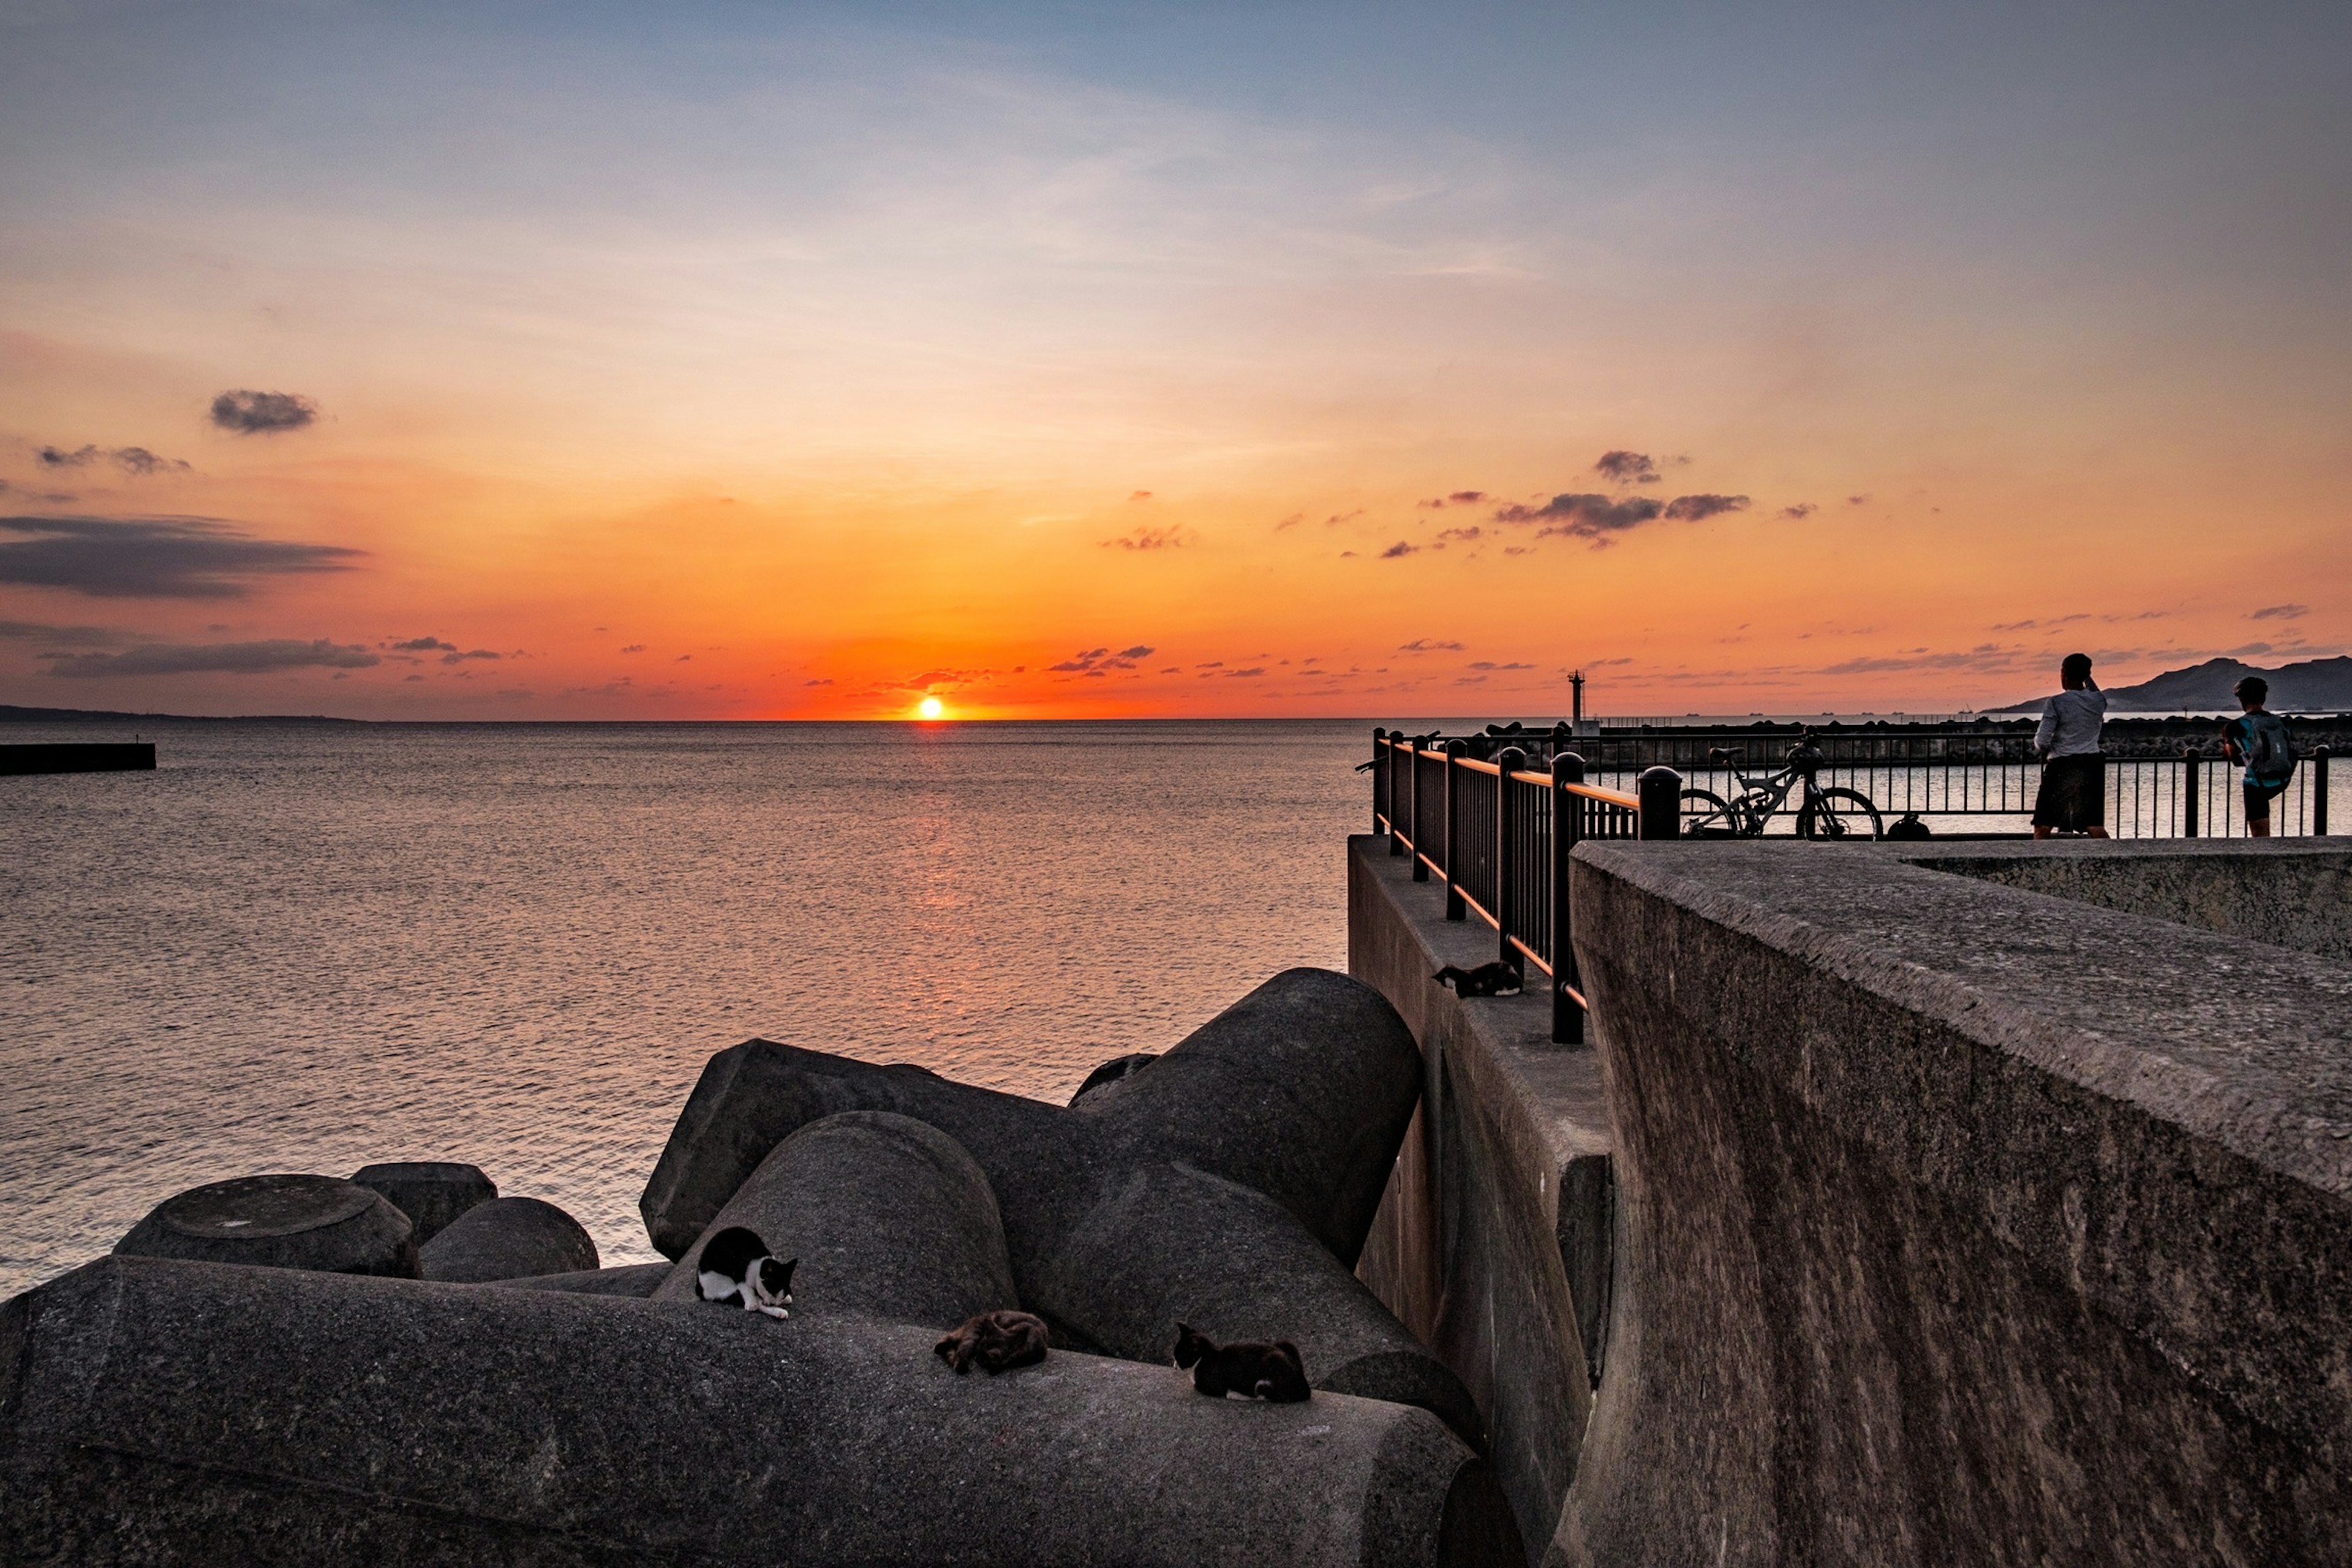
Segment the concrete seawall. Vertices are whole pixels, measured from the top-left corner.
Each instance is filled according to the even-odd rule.
[[[1430,1093],[1362,1258],[1363,1277],[1453,1363],[1481,1403],[1521,1530],[1552,1564],[2341,1562],[2352,1506],[2352,971],[2344,963],[2348,845],[2336,842],[2011,846],[1586,845],[1574,866],[1578,954],[1593,1005],[1591,1051],[1547,1044],[1537,1001],[1460,1001],[1427,981],[1437,963],[1490,957],[1491,931],[1442,921],[1442,890],[1412,882],[1381,839],[1351,844],[1351,968],[1391,995],[1423,1046]],[[1589,1359],[1601,1373],[1591,1402],[1565,1386]]]

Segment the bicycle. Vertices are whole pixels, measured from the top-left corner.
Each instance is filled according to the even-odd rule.
[[[1839,839],[1866,836],[1873,840],[1885,837],[1879,808],[1863,793],[1841,786],[1820,788],[1815,777],[1825,758],[1809,733],[1789,750],[1786,767],[1759,779],[1748,776],[1739,766],[1739,753],[1718,747],[1709,749],[1709,763],[1727,768],[1738,782],[1741,793],[1732,801],[1704,788],[1687,787],[1679,794],[1685,837],[1760,837],[1769,820],[1781,810],[1792,790],[1801,782],[1802,793],[1796,812],[1796,836],[1802,838]]]

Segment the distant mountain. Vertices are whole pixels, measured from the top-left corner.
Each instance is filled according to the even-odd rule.
[[[2110,712],[2232,712],[2238,708],[2231,689],[2243,676],[2261,676],[2271,685],[2267,706],[2278,711],[2330,712],[2352,711],[2352,655],[2264,668],[2231,658],[2216,658],[2185,668],[2168,671],[2134,686],[2107,689]],[[2034,711],[2040,708],[2041,697],[1987,712]]]

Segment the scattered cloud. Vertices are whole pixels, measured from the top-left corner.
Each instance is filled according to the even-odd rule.
[[[1847,504],[1856,506],[1864,505],[1871,499],[1868,493],[1853,494],[1846,498]]]
[[[1301,512],[1294,512],[1278,521],[1275,525],[1275,531],[1280,531],[1294,527],[1303,522],[1305,514]]]
[[[495,653],[478,653],[461,656],[455,656],[444,662],[454,662],[455,658],[461,657],[470,658],[478,657],[499,658]],[[688,653],[677,656],[673,662],[688,662],[692,660],[693,656]]]
[[[1381,559],[1391,559],[1402,558],[1416,552],[1418,547],[1405,541],[1400,541],[1381,552]]]
[[[1927,669],[1963,669],[1988,672],[2001,672],[2019,668],[2022,649],[1991,644],[1982,644],[1967,650],[1937,652],[1920,647],[1884,657],[1853,658],[1819,668],[1814,674],[1843,675]]]
[[[1102,678],[1113,670],[1135,670],[1139,661],[1158,650],[1150,645],[1138,644],[1114,653],[1106,647],[1080,651],[1068,659],[1048,667],[1051,671]]]
[[[492,650],[478,648],[461,652],[451,648],[440,661],[446,665],[454,665],[471,660],[499,660],[506,656]]]
[[[1623,449],[1612,449],[1602,454],[1593,464],[1593,470],[1618,483],[1655,483],[1662,478],[1654,460],[1649,455]]]
[[[1537,666],[1524,662],[1511,662],[1498,663],[1491,661],[1474,661],[1467,667],[1471,669],[1484,671],[1513,671],[1533,669]]]
[[[1131,551],[1149,551],[1181,548],[1196,542],[1197,537],[1180,523],[1163,528],[1140,526],[1128,534],[1100,542],[1102,547],[1108,548],[1115,546]]]
[[[82,468],[105,458],[133,477],[149,477],[159,473],[193,471],[193,466],[184,460],[167,458],[140,446],[106,449],[87,443],[79,448],[69,450],[46,445],[37,450],[37,460],[46,468]]]
[[[1264,667],[1251,667],[1228,670],[1224,672],[1226,678],[1252,679],[1264,677],[1267,672]]]
[[[1475,489],[1466,489],[1452,492],[1445,496],[1423,500],[1416,504],[1420,510],[1443,510],[1450,505],[1460,506],[1478,503],[1487,499],[1487,492]]]
[[[1330,514],[1324,519],[1325,527],[1336,527],[1353,521],[1365,515],[1361,508],[1343,513]]]
[[[1678,497],[1668,503],[1664,515],[1669,521],[1702,521],[1724,513],[1746,510],[1751,504],[1748,496],[1703,493]]]
[[[2089,613],[2074,613],[2061,616],[2039,619],[2030,618],[2010,623],[1996,624],[1990,629],[1999,632],[2014,632],[2033,629],[2053,629],[2067,625],[2090,619]]]
[[[1449,528],[1441,531],[1437,538],[1442,541],[1457,541],[1465,542],[1479,540],[1485,532],[1479,526],[1473,526]]]
[[[1634,528],[1659,518],[1664,507],[1654,499],[1643,497],[1616,500],[1595,493],[1567,493],[1556,495],[1539,508],[1509,503],[1496,510],[1495,521],[1508,523],[1540,522],[1539,534],[1582,538],[1598,544],[1607,542],[1611,535]]]
[[[49,676],[91,678],[208,673],[257,674],[307,668],[349,669],[373,667],[383,662],[377,654],[359,645],[340,645],[324,638],[309,641],[281,639],[204,645],[152,644],[120,652],[50,656]]]
[[[2290,620],[2298,619],[2308,614],[2308,606],[2299,604],[2283,604],[2259,608],[2251,612],[2248,618],[2253,620]]]
[[[1452,652],[1465,651],[1465,645],[1457,641],[1418,638],[1399,646],[1397,651],[1412,653]]]
[[[455,645],[429,636],[425,636],[393,643],[388,646],[394,651],[407,652],[457,651]]]
[[[635,655],[646,651],[646,645],[640,644],[625,645],[617,651],[624,655]]]
[[[220,393],[210,405],[209,418],[215,426],[242,435],[281,433],[299,429],[313,424],[318,416],[315,404],[308,398],[286,393],[238,389]]]
[[[807,679],[803,682],[803,688],[811,688],[830,686],[835,683],[833,678],[823,678]]]
[[[1812,515],[1818,509],[1813,502],[1797,502],[1780,509],[1778,515],[1785,520],[1801,521]]]
[[[1128,499],[1129,502],[1135,502],[1147,501],[1152,499],[1154,493],[1146,489],[1139,489],[1132,492]]]
[[[139,640],[133,634],[110,628],[89,626],[63,626],[0,620],[0,640],[37,641],[59,647],[110,647]]]
[[[344,547],[254,538],[222,520],[196,517],[102,518],[51,516],[0,516],[0,532],[28,536],[21,542],[0,543],[0,582],[67,589],[92,596],[215,599],[244,597],[256,579],[287,574],[343,571],[362,552]]]

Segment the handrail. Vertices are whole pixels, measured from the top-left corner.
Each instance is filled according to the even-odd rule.
[[[1675,837],[1682,832],[1685,775],[1664,764],[1644,770],[1633,793],[1588,782],[1589,765],[1562,730],[1452,740],[1374,731],[1374,832],[1389,837],[1391,855],[1408,857],[1413,881],[1441,880],[1448,921],[1475,917],[1496,931],[1498,957],[1530,964],[1547,977],[1553,1005],[1552,1038],[1567,1044],[1582,1040],[1585,1001],[1574,958],[1570,867],[1576,845],[1585,838]],[[1817,783],[1840,774],[1870,785],[1885,816],[2024,815],[2029,806],[2015,781],[2031,763],[2011,760],[1905,753],[1887,741],[1938,742],[1944,736],[1870,737],[1879,754],[1822,763]],[[2165,831],[2190,837],[2243,830],[2230,813],[2238,797],[2235,771],[2186,749],[2173,758],[2109,757],[2108,773],[2121,832]],[[2282,830],[2327,834],[2330,748],[2315,747],[2277,811]],[[1700,792],[1726,770],[1711,760],[1691,764]],[[1528,767],[1520,742],[1550,748],[1548,770]],[[1473,744],[1496,752],[1491,758],[1468,755]],[[1990,788],[1982,777],[1995,773],[2009,781]],[[1633,770],[1622,765],[1604,770],[1621,777]]]

